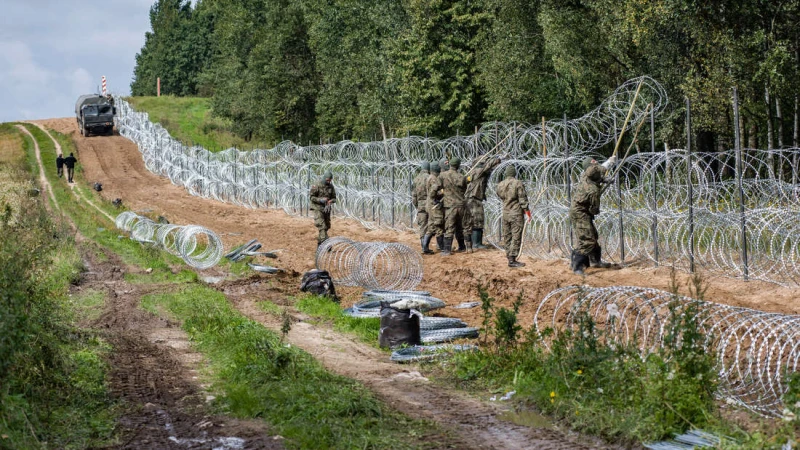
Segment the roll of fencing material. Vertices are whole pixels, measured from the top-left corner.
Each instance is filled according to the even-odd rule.
[[[459,339],[468,339],[477,338],[479,335],[479,329],[472,327],[462,327],[458,328],[432,329],[421,330],[421,343],[435,343],[450,342]]]
[[[579,314],[588,314],[595,322],[596,328],[604,331],[606,338],[616,343],[638,346],[643,357],[664,347],[671,317],[689,313],[696,314],[700,330],[706,337],[704,348],[715,356],[719,379],[718,396],[762,415],[777,416],[783,412],[782,395],[787,392],[787,375],[797,371],[800,360],[800,316],[771,313],[702,301],[654,289],[625,286],[598,288],[583,286],[571,286],[553,290],[540,303],[534,316],[534,326],[540,330],[550,327],[556,329],[576,329]]]
[[[437,345],[416,346],[395,350],[391,355],[390,360],[396,362],[417,362],[431,360],[449,356],[456,352],[477,351],[478,347],[474,345],[448,344],[441,344]]]
[[[328,271],[336,284],[347,286],[359,286],[367,289],[404,290],[412,289],[421,282],[423,274],[422,258],[418,252],[403,244],[380,242],[357,242],[341,237],[327,239],[318,248],[316,254],[316,269]]]
[[[196,225],[181,226],[173,224],[164,224],[153,221],[146,217],[137,215],[129,210],[118,215],[115,219],[115,223],[118,228],[131,234],[131,239],[144,243],[157,244],[169,252],[183,259],[189,266],[199,269],[207,269],[217,264],[222,257],[223,245],[221,240],[216,233],[204,227]]]
[[[440,299],[430,296],[429,292],[421,291],[391,291],[387,290],[377,291],[373,290],[362,293],[362,300],[356,303],[350,308],[345,309],[345,314],[355,317],[380,317],[381,302],[387,302],[391,305],[395,305],[401,302],[409,301],[413,304],[407,304],[403,306],[413,306],[411,309],[422,312],[427,312],[436,309],[442,308],[446,306],[445,302]]]

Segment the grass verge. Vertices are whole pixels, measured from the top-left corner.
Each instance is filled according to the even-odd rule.
[[[244,148],[255,147],[254,143],[248,142],[232,133],[232,122],[212,115],[210,98],[164,96],[162,97],[129,97],[125,99],[138,111],[148,113],[152,122],[157,122],[167,129],[173,138],[186,143],[199,145],[211,151],[223,150],[231,147]],[[265,145],[259,145],[263,148],[271,148]]]
[[[318,319],[325,322],[332,323],[334,330],[355,335],[362,341],[378,348],[378,337],[380,326],[380,318],[357,318],[345,315],[340,305],[325,297],[310,295],[296,299],[295,306],[298,310]]]
[[[37,172],[32,141],[9,124],[1,124],[0,129],[0,142],[6,142],[9,135],[16,144],[19,157],[14,164],[0,164],[0,180],[20,186],[20,190],[10,189],[0,203],[0,337],[0,448],[82,448],[107,445],[112,442],[115,419],[114,406],[108,395],[105,377],[107,370],[103,357],[110,349],[105,342],[78,326],[77,319],[88,314],[97,314],[104,300],[96,295],[69,299],[68,286],[77,279],[83,267],[72,236],[65,224],[51,217],[44,208],[41,196],[29,196],[27,192],[33,184],[30,174]],[[12,150],[7,145],[1,144],[5,158]]]
[[[752,449],[779,448],[793,436],[794,425],[772,426],[769,432],[748,433],[721,415],[714,395],[718,384],[713,355],[706,353],[703,345],[706,338],[699,326],[704,317],[702,311],[691,306],[670,311],[662,347],[642,357],[636,342],[623,346],[596,323],[588,311],[576,311],[577,321],[571,329],[523,330],[516,320],[522,294],[510,309],[494,309],[494,299],[481,287],[479,291],[482,300],[484,342],[479,351],[462,353],[435,368],[444,381],[469,389],[494,392],[517,391],[513,399],[523,407],[533,407],[578,431],[604,437],[610,441],[630,444],[668,439],[695,427],[733,438],[723,447]],[[701,279],[695,279],[694,297],[702,299]]]
[[[364,387],[352,380],[328,372],[308,354],[284,343],[279,335],[243,316],[230,305],[220,292],[201,286],[191,286],[174,293],[145,296],[142,306],[149,311],[158,311],[163,308],[179,321],[211,363],[216,385],[225,395],[221,402],[224,409],[242,417],[263,417],[283,436],[289,438],[288,445],[301,448],[416,448],[436,445],[426,442],[425,435],[432,430],[432,425],[411,419],[387,409]]]

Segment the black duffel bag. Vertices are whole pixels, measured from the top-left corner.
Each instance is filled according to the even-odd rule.
[[[399,347],[405,344],[411,346],[420,344],[420,319],[418,315],[408,310],[397,309],[392,307],[388,302],[381,302],[379,340],[379,345],[383,348],[394,348]]]
[[[339,300],[336,294],[334,284],[330,274],[326,271],[314,269],[305,273],[301,280],[300,290],[303,292],[307,292],[316,295],[328,297],[334,301],[338,302]]]

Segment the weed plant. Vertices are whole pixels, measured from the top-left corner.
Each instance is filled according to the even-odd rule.
[[[517,390],[516,399],[559,419],[577,430],[624,442],[646,442],[668,437],[693,427],[704,427],[713,419],[715,405],[713,396],[717,382],[713,358],[702,349],[706,338],[699,326],[702,316],[696,306],[679,310],[674,306],[670,311],[667,336],[661,349],[642,354],[635,342],[628,345],[617,344],[610,329],[614,323],[600,328],[586,310],[577,310],[574,328],[560,330],[531,328],[524,332],[517,321],[517,313],[524,295],[519,295],[510,310],[494,308],[494,300],[482,286],[479,290],[484,314],[484,339],[494,343],[477,352],[460,354],[446,366],[456,380],[481,388]]]
[[[0,324],[0,448],[82,448],[106,444],[111,438],[114,424],[113,409],[107,393],[105,379],[106,367],[101,356],[109,350],[105,343],[75,325],[75,318],[89,309],[97,308],[96,299],[77,298],[68,302],[68,286],[78,279],[83,266],[68,228],[50,217],[44,208],[40,196],[30,197],[26,195],[16,198],[17,208],[11,208],[8,203],[0,204]],[[3,165],[0,176],[26,186],[31,185],[30,166],[11,167]],[[31,164],[32,143],[28,137],[19,140],[29,152],[24,164]],[[0,129],[5,133],[13,132],[9,125],[1,125]]]

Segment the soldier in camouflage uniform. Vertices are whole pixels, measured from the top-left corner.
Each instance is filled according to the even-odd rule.
[[[466,178],[468,183],[465,194],[467,203],[466,207],[465,222],[464,230],[471,231],[471,240],[473,249],[484,249],[487,247],[482,244],[484,223],[484,208],[485,192],[488,182],[489,177],[496,166],[500,163],[501,158],[491,158],[487,163],[479,162],[476,166],[472,174]]]
[[[428,213],[426,212],[427,194],[427,179],[429,175],[430,164],[426,161],[421,164],[421,171],[413,181],[412,196],[412,204],[417,210],[417,223],[420,229],[419,232],[423,254],[431,254],[434,252],[429,249],[429,246],[432,236],[427,233]]]
[[[457,239],[458,247],[454,252],[465,252],[466,248],[463,231],[463,214],[465,203],[466,178],[457,170],[460,168],[461,160],[457,157],[450,159],[450,170],[441,174],[442,184],[444,191],[445,224],[444,241],[445,250],[441,253],[445,256],[448,256],[452,247],[453,238]]]
[[[331,212],[332,206],[336,201],[336,195],[334,187],[332,184],[332,175],[330,171],[327,171],[316,185],[311,186],[310,191],[310,208],[313,213],[314,223],[319,232],[318,239],[318,246],[328,238],[327,232],[330,228]]]
[[[430,174],[426,180],[427,192],[427,196],[426,211],[428,215],[427,234],[431,237],[435,237],[439,251],[443,252],[445,248],[444,241],[444,208],[442,204],[443,192],[442,182],[440,176],[440,168],[438,162],[434,162],[430,164]]]
[[[601,260],[601,248],[598,242],[598,233],[594,223],[594,218],[600,211],[600,201],[606,174],[615,163],[617,157],[613,156],[602,165],[589,156],[583,162],[584,171],[580,183],[572,194],[572,200],[569,212],[569,216],[577,243],[571,253],[571,268],[575,274],[584,275],[584,270],[588,267],[596,267],[607,268],[611,265]]]
[[[520,251],[522,234],[526,215],[529,221],[531,217],[528,205],[527,195],[523,183],[516,178],[516,169],[512,166],[507,166],[504,172],[504,180],[497,185],[496,192],[503,204],[502,219],[502,227],[504,244],[508,261],[508,266],[512,268],[524,267],[525,263],[517,261]]]

